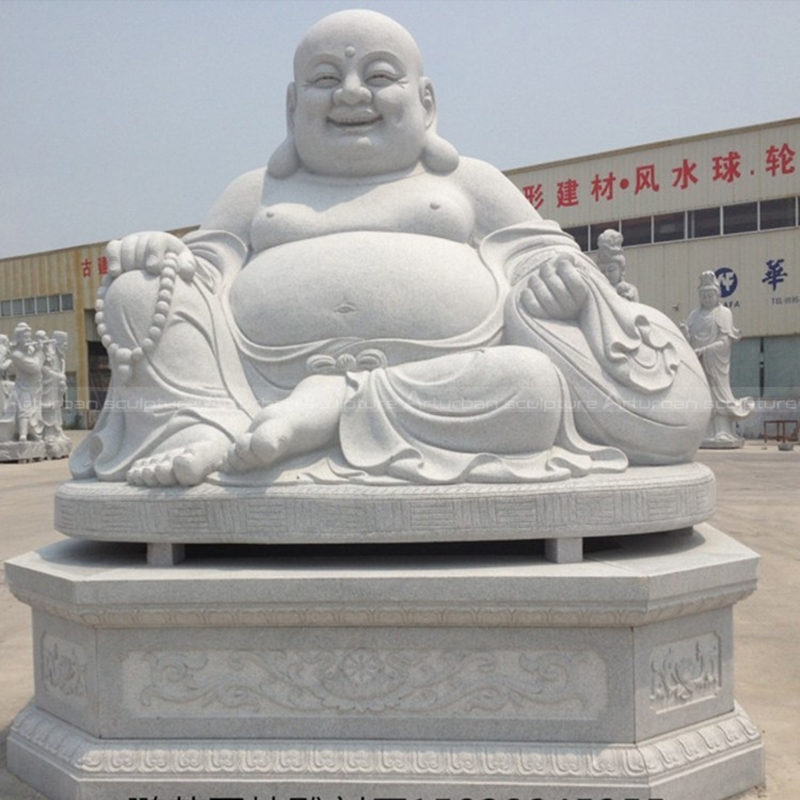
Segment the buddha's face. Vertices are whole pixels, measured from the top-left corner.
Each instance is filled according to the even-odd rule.
[[[324,175],[361,177],[401,171],[417,164],[424,148],[427,132],[434,119],[434,102],[429,83],[421,74],[421,62],[416,46],[408,33],[393,21],[372,12],[343,12],[331,16],[311,29],[299,47],[295,59],[295,84],[290,88],[289,116],[298,155],[304,167],[310,172]]]
[[[701,307],[705,309],[712,309],[718,304],[719,298],[718,292],[713,288],[704,288],[699,291]]]

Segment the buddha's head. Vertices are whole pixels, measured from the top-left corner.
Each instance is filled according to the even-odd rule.
[[[339,177],[366,177],[408,170],[421,162],[435,172],[451,172],[459,162],[455,149],[436,135],[436,106],[431,81],[423,75],[421,55],[409,32],[392,19],[373,11],[351,10],[336,13],[322,19],[307,32],[296,51],[294,62],[294,80],[287,92],[288,138],[270,159],[269,172],[275,177],[288,177],[301,166],[311,173]]]

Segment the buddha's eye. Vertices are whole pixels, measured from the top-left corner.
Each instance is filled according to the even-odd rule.
[[[383,63],[371,64],[364,72],[365,81],[368,85],[378,87],[387,86],[399,82],[403,75],[390,65]]]
[[[398,78],[396,76],[386,73],[376,73],[367,77],[367,82],[373,86],[386,86],[397,82]]]
[[[310,87],[324,89],[335,88],[341,84],[341,75],[339,70],[335,64],[327,63],[318,63],[310,68],[306,74],[305,85]]]
[[[324,75],[315,76],[310,82],[311,85],[317,88],[334,88],[338,86],[340,82],[339,76],[334,74],[322,74]]]

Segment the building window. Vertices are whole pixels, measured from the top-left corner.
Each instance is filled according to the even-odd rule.
[[[758,224],[758,211],[756,202],[752,202],[727,206],[723,206],[723,231],[725,235],[757,230]]]
[[[596,250],[598,247],[598,237],[605,231],[611,229],[619,232],[620,225],[619,220],[609,222],[596,224],[592,224],[590,227],[591,231],[591,250]]]
[[[28,298],[24,298],[24,314],[29,315],[35,314],[35,298],[31,297],[26,297]]]
[[[11,300],[4,300],[0,302],[0,317],[9,317],[12,315],[11,304]]]
[[[18,298],[13,300],[12,301],[12,316],[22,316],[24,312],[23,309],[23,300]]]
[[[648,216],[631,219],[622,220],[621,225],[621,232],[624,238],[623,244],[626,246],[630,245],[649,244],[652,242],[652,218]]]
[[[661,242],[679,240],[684,238],[685,232],[685,212],[677,212],[668,214],[656,215],[653,220],[653,238],[654,242]]]
[[[57,294],[48,296],[48,309],[50,313],[55,313],[60,311],[60,296]]]
[[[797,224],[796,201],[795,197],[764,201],[760,202],[760,229],[763,230],[786,227],[792,227]]]
[[[73,311],[73,296],[70,292],[70,294],[61,294],[61,311]]]
[[[573,236],[585,252],[596,250],[599,235],[608,228],[620,231],[624,238],[624,245],[628,246],[719,236],[759,230],[793,227],[800,224],[800,197],[787,197],[771,200],[705,208],[659,215],[624,219],[620,221],[578,226],[564,229]]]
[[[37,296],[35,300],[36,306],[36,314],[44,314],[48,313],[48,305],[47,296]]]
[[[721,232],[721,216],[720,207],[716,207],[689,211],[689,238],[700,238],[714,236],[719,236]]]
[[[565,229],[564,228],[565,233],[571,235],[576,241],[581,250],[585,252],[589,249],[588,245],[589,241],[588,226],[584,225]]]

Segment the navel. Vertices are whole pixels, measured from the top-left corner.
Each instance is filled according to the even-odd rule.
[[[356,306],[349,300],[345,297],[334,309],[335,312],[344,315],[356,312],[358,310]]]

